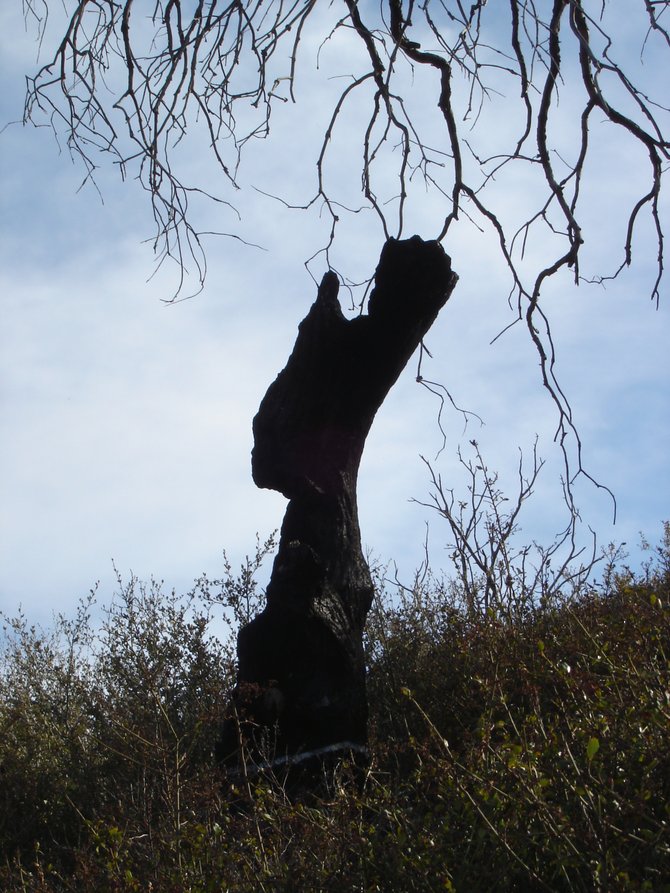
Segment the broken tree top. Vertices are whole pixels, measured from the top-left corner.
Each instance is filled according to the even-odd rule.
[[[276,489],[290,499],[308,492],[335,495],[343,486],[354,484],[365,440],[378,408],[447,300],[458,279],[441,244],[414,236],[407,240],[390,239],[383,248],[366,314],[349,320],[343,314],[338,300],[339,280],[333,271],[325,273],[315,302],[300,325],[298,337],[288,363],[266,393],[254,422],[253,479],[259,487]]]
[[[243,739],[254,758],[274,766],[289,756],[314,759],[350,752],[365,754],[367,742],[367,709],[363,631],[373,594],[373,582],[362,551],[356,500],[357,472],[366,437],[378,408],[445,303],[457,279],[440,244],[415,237],[406,241],[388,240],[382,251],[366,314],[350,320],[343,315],[338,299],[339,282],[335,272],[325,273],[315,302],[302,322],[288,363],[267,391],[254,422],[253,478],[258,486],[279,490],[289,499],[263,611],[238,633],[238,682],[234,699],[237,717],[244,717],[240,729],[232,718],[224,727],[221,749],[224,761],[240,762],[239,741]],[[272,754],[265,755],[264,729],[273,728]]]

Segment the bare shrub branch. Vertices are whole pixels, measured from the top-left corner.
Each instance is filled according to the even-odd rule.
[[[457,497],[454,489],[445,487],[441,477],[424,458],[432,483],[431,502],[421,504],[433,508],[447,521],[453,543],[452,558],[457,575],[457,585],[469,612],[480,613],[493,612],[494,616],[513,620],[526,616],[539,607],[546,607],[584,587],[598,562],[594,537],[591,551],[578,544],[576,534],[579,519],[570,500],[566,498],[569,519],[566,526],[547,547],[538,543],[518,545],[521,510],[533,492],[544,463],[537,453],[537,441],[533,447],[530,469],[526,469],[521,453],[517,470],[518,492],[511,501],[504,495],[498,484],[498,476],[487,468],[477,442],[471,440],[473,458],[465,460],[459,449],[459,461],[466,474],[466,494]]]

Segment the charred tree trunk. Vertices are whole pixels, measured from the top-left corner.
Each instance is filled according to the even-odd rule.
[[[289,500],[263,612],[239,631],[236,719],[227,722],[221,753],[225,761],[235,760],[243,743],[256,759],[278,765],[350,752],[365,753],[368,744],[363,629],[374,591],[369,569],[362,553],[356,498],[357,475],[365,441],[377,410],[449,296],[458,280],[441,245],[414,237],[406,241],[388,240],[382,252],[366,314],[348,321],[342,313],[338,299],[338,277],[332,272],[325,273],[312,308],[302,322],[289,362],[265,394],[253,424],[252,475],[257,486],[281,491]],[[272,753],[260,754],[260,742],[271,738]]]

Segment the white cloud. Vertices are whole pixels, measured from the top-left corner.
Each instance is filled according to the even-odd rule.
[[[160,303],[174,283],[167,268],[152,279],[150,248],[139,243],[152,232],[149,208],[137,182],[121,183],[113,172],[100,172],[105,206],[91,187],[76,195],[81,176],[65,155],[58,156],[50,132],[16,128],[1,135],[3,197],[0,290],[2,296],[0,485],[3,517],[0,550],[0,608],[12,612],[20,601],[34,615],[66,609],[100,577],[112,586],[111,558],[122,571],[164,577],[167,584],[185,587],[202,571],[217,574],[223,547],[237,560],[253,549],[256,530],[263,536],[280,525],[285,500],[276,494],[255,489],[250,477],[251,421],[262,395],[288,357],[299,323],[314,298],[315,288],[302,263],[324,243],[329,224],[317,212],[298,213],[248,191],[241,233],[269,248],[265,253],[226,239],[208,239],[209,280],[203,295],[173,307]],[[667,304],[653,312],[646,297],[655,262],[651,250],[640,271],[605,289],[572,288],[566,276],[546,298],[552,312],[561,373],[583,440],[585,466],[619,499],[619,526],[611,529],[611,505],[606,495],[583,483],[578,487],[585,518],[604,538],[635,540],[639,529],[653,539],[667,513],[670,417],[668,397]],[[556,504],[560,456],[551,441],[557,416],[540,384],[536,357],[521,326],[489,347],[488,343],[512,318],[505,302],[509,285],[495,247],[465,221],[447,241],[461,281],[426,342],[435,359],[425,358],[423,376],[445,384],[459,405],[484,417],[483,429],[447,407],[444,417],[448,442],[436,465],[449,485],[460,486],[455,446],[475,436],[504,487],[514,488],[519,446],[527,453],[541,434],[540,454],[550,459],[523,531],[531,538],[552,534],[563,522]],[[419,454],[433,460],[441,445],[436,398],[416,384],[414,359],[376,418],[359,475],[363,541],[381,558],[397,558],[406,577],[421,559],[426,519],[430,522],[434,561],[443,562],[444,527],[434,515],[409,501],[427,498],[428,476]],[[290,137],[284,154],[252,153],[243,173],[251,181],[255,164],[262,165],[258,183],[294,201],[308,197],[304,164],[290,138],[296,119],[289,109],[274,122],[278,134]],[[371,274],[382,240],[370,212],[352,218],[331,258],[341,272],[355,280]],[[20,112],[21,73],[35,58],[32,44],[8,39],[8,13],[2,12],[0,36],[10,86],[3,96],[5,120]],[[620,146],[605,159],[595,183],[593,225],[604,244],[621,228],[611,207],[601,215],[597,189],[626,194],[618,173],[626,150]],[[306,99],[303,135],[316,139],[327,103],[302,74],[298,87]],[[432,197],[413,210],[415,226],[444,214]],[[521,213],[527,182],[510,171],[513,211]],[[213,208],[205,215],[211,228],[230,229]],[[321,257],[311,266],[317,278],[326,266]],[[191,170],[201,163],[202,153],[193,153]]]

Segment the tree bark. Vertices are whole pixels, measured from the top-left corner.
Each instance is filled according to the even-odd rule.
[[[238,633],[238,680],[235,697],[236,719],[227,722],[221,751],[225,761],[236,760],[241,746],[249,747],[253,759],[276,766],[346,753],[365,754],[367,746],[367,713],[363,629],[374,592],[370,572],[362,552],[356,497],[357,475],[365,441],[377,410],[451,293],[458,280],[441,245],[414,237],[406,241],[389,240],[383,248],[366,314],[350,320],[343,315],[338,299],[339,280],[333,271],[324,275],[315,302],[301,324],[288,364],[267,391],[253,423],[252,475],[257,486],[278,490],[289,499],[267,594],[266,608]]]

